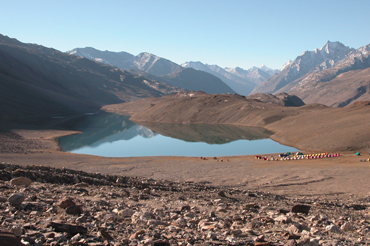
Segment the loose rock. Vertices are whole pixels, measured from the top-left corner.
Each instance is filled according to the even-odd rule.
[[[28,186],[32,184],[32,180],[26,177],[16,177],[18,178],[13,178],[10,182],[11,185],[16,186]]]
[[[309,212],[311,207],[307,205],[297,204],[298,205],[294,205],[292,208],[291,212],[298,213],[303,213],[308,214]]]
[[[26,196],[22,193],[16,193],[12,194],[8,199],[8,201],[11,205],[15,206],[17,206],[21,205],[24,200],[25,200]]]
[[[75,205],[71,206],[65,209],[65,211],[67,214],[74,215],[79,215],[83,213],[83,209],[81,205]]]
[[[79,171],[38,167],[11,168],[21,174],[26,173],[38,181],[32,183],[32,187],[5,186],[12,174],[0,168],[0,184],[4,184],[5,189],[0,186],[5,202],[0,203],[0,214],[1,226],[21,237],[25,245],[37,246],[46,245],[116,245],[290,245],[366,245],[370,240],[367,236],[370,232],[369,209],[370,197],[340,199],[328,199],[324,197],[287,197],[256,191],[244,191],[239,188],[213,186],[208,183],[162,181],[136,177],[121,177],[122,182],[116,182],[119,177],[99,174],[90,174]],[[22,202],[17,203],[6,202],[21,191]],[[89,185],[82,189],[73,184],[77,179]],[[219,191],[223,191],[228,196],[220,197]],[[146,200],[139,199],[144,193],[146,194]],[[291,212],[283,208],[293,208]],[[251,197],[245,194],[256,194]],[[305,209],[302,205],[310,207]]]
[[[25,246],[21,243],[20,239],[16,238],[13,233],[10,232],[5,230],[0,230],[0,245],[3,246]]]
[[[58,200],[57,205],[62,208],[64,209],[72,206],[76,205],[72,198],[68,197],[63,197],[62,199]]]

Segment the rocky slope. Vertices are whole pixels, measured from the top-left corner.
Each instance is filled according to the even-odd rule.
[[[24,167],[3,163],[0,166],[0,180],[2,192],[0,199],[2,229],[0,235],[0,241],[2,246],[41,245],[117,245],[256,245],[342,245],[364,245],[370,242],[367,236],[370,228],[368,207],[370,201],[368,197],[342,200],[335,199],[331,200],[320,197],[306,197],[298,198],[235,188],[212,186],[206,183],[186,182],[175,182],[142,178],[95,174],[71,170],[37,166]]]
[[[187,62],[181,65],[184,67],[191,68],[198,70],[204,71],[212,74],[219,78],[232,88],[236,92],[241,95],[249,95],[254,89],[258,85],[270,77],[274,74],[280,72],[277,70],[271,69],[263,65],[259,68],[255,67],[246,70],[239,67],[233,68],[222,68],[216,65],[212,65],[204,64],[198,61],[199,62]]]
[[[212,65],[204,64],[200,62],[188,62],[181,65],[186,68],[191,68],[209,73],[219,78],[229,86],[236,92],[241,95],[248,95],[256,86],[259,83],[271,76],[257,68],[252,71],[246,70],[240,68],[230,69],[224,69],[216,65]]]
[[[370,52],[370,45],[364,46],[356,50],[348,48],[338,42],[334,43],[328,41],[321,49],[313,51],[307,51],[293,61],[287,63],[279,74],[273,76],[261,84],[252,92],[267,92],[276,94],[284,92],[298,96],[307,104],[312,103],[320,103],[328,106],[343,107],[349,104],[360,101],[369,100],[370,96],[369,92],[370,84],[368,77],[368,69],[370,66],[369,58]]]
[[[220,79],[208,73],[190,68],[186,68],[186,69],[163,76],[159,77],[159,81],[162,81],[171,86],[179,87],[180,88],[184,88],[191,91],[201,91],[205,92],[209,94],[217,93],[221,94],[226,93],[234,94],[236,92]]]
[[[294,95],[290,95],[286,93],[282,93],[274,95],[270,94],[258,93],[247,96],[246,95],[246,99],[252,99],[260,101],[260,102],[273,103],[278,105],[290,107],[291,106],[293,107],[302,106],[306,104],[298,97]]]
[[[135,56],[126,52],[120,52],[102,51],[89,47],[85,48],[76,48],[70,51],[67,51],[68,54],[74,55],[87,58],[92,60],[120,68],[126,70],[131,69],[143,71],[157,76],[169,74],[175,72],[182,70],[181,66],[168,60],[146,52],[140,53],[139,55]]]
[[[63,53],[56,50],[33,44],[25,44],[13,39],[0,35],[0,77],[1,81],[0,88],[0,120],[10,120],[41,116],[67,114],[97,110],[103,105],[135,100],[151,96],[160,96],[179,91],[178,87],[174,88],[163,83],[129,73],[111,66],[106,65]]]
[[[370,45],[362,47],[359,49],[348,54],[348,58],[339,61],[335,66],[322,71],[308,74],[296,80],[276,92],[280,92],[285,91],[298,96],[303,99],[307,103],[321,103],[330,106],[337,106],[342,107],[358,101],[370,100],[370,79],[369,75],[370,59]]]
[[[132,73],[140,74],[158,81],[163,82],[171,86],[176,86],[188,90],[203,91],[207,93],[234,93],[236,92],[218,78],[209,73],[202,71],[196,71],[190,68],[184,68],[173,62],[149,53],[140,53],[139,55],[135,56],[125,52],[120,52],[100,51],[93,48],[77,48],[67,52],[69,54],[87,58],[99,62],[111,65],[121,69],[129,70],[139,70]]]
[[[334,66],[338,62],[343,59],[346,58],[349,53],[355,49],[347,47],[342,44],[338,42],[332,42],[328,41],[324,46],[319,49],[315,49],[314,51],[306,51],[299,56],[293,61],[289,63],[284,66],[280,73],[272,76],[267,80],[262,83],[254,89],[252,93],[273,93],[277,91],[295,80],[307,74],[316,72],[321,71]]]
[[[370,124],[368,120],[370,112],[368,102],[359,103],[343,108],[332,108],[322,105],[316,104],[297,107],[286,107],[276,103],[277,99],[267,101],[262,97],[266,101],[234,95],[209,95],[202,93],[187,92],[160,98],[148,98],[135,102],[102,107],[107,111],[131,115],[132,121],[145,122],[176,123],[186,123],[226,124],[263,127],[276,133],[270,137],[283,144],[290,145],[302,150],[327,151],[343,151],[364,150],[369,151],[370,142],[367,137],[370,132]]]

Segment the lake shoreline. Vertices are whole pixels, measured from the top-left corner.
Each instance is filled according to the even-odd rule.
[[[111,174],[136,177],[144,177],[159,180],[207,182],[213,185],[236,187],[241,189],[256,190],[290,196],[310,196],[343,197],[353,196],[362,197],[367,196],[370,191],[370,185],[366,181],[370,173],[370,162],[359,162],[359,158],[370,158],[369,153],[364,153],[359,157],[350,152],[344,153],[339,157],[310,160],[273,161],[264,161],[255,159],[254,155],[246,156],[234,156],[222,157],[218,156],[217,160],[210,158],[203,160],[193,157],[139,157],[111,158],[61,152],[58,147],[54,138],[65,134],[75,134],[76,132],[69,132],[57,130],[17,130],[15,135],[4,137],[3,131],[1,145],[13,143],[22,147],[16,151],[4,153],[4,148],[1,148],[0,158],[1,162],[24,166],[31,165],[39,165],[60,168],[64,167],[94,173]]]
[[[304,151],[317,152],[355,152],[359,151],[370,152],[370,141],[368,137],[370,133],[369,111],[370,107],[369,102],[360,102],[341,108],[333,108],[318,104],[311,104],[298,107],[288,107],[273,103],[245,98],[237,95],[219,94],[210,95],[202,93],[189,92],[180,94],[166,96],[159,98],[147,98],[137,101],[103,106],[103,110],[120,114],[131,115],[130,120],[138,122],[181,123],[192,123],[225,124],[261,127],[273,132],[272,139],[284,145],[291,146]]]
[[[176,156],[201,157],[255,155],[274,153],[297,152],[297,148],[281,145],[269,137],[274,133],[260,127],[253,127],[219,124],[179,124],[171,123],[167,124],[161,123],[135,123],[129,120],[129,116],[125,116],[111,113],[94,114],[88,117],[84,116],[81,119],[77,118],[72,121],[77,122],[76,126],[69,124],[70,128],[82,130],[81,134],[67,136],[59,138],[59,145],[64,152],[95,155],[109,157],[130,157],[153,156]]]

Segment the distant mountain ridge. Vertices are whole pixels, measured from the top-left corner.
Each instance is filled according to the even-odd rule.
[[[220,94],[230,93],[231,95],[236,93],[222,81],[218,78],[208,73],[190,68],[187,68],[167,75],[158,76],[138,70],[127,70],[131,73],[139,75],[153,80],[162,82],[167,84],[167,85],[176,87],[183,88],[190,91],[202,91],[211,94],[217,93]]]
[[[272,76],[268,79],[255,88],[251,93],[274,93],[285,86],[297,79],[309,73],[316,72],[324,70],[333,66],[343,59],[352,51],[355,49],[345,46],[339,42],[332,42],[328,41],[326,44],[319,49],[315,49],[314,51],[306,51],[296,58],[294,61],[286,63],[281,72]]]
[[[248,95],[259,84],[268,78],[273,74],[280,71],[272,69],[262,65],[261,68],[254,67],[248,70],[245,70],[239,67],[233,68],[222,68],[216,65],[210,65],[199,62],[189,62],[179,65],[171,61],[146,52],[140,54],[135,56],[126,52],[122,52],[100,51],[90,47],[84,48],[76,48],[66,53],[79,56],[110,65],[123,69],[139,70],[157,76],[167,77],[166,81],[170,84],[177,84],[177,86],[190,90],[196,90],[196,87],[188,87],[184,80],[182,85],[174,82],[170,83],[168,78],[173,77],[171,74],[179,74],[185,69],[190,68],[208,73],[218,78],[233,90],[224,88],[216,90],[214,85],[211,84],[212,89],[206,88],[204,84],[200,87],[205,88],[205,92],[210,93],[237,93],[243,95]],[[194,77],[198,84],[200,80]],[[195,75],[195,73],[189,71],[190,74]]]
[[[357,101],[361,101],[370,100],[370,44],[348,53],[347,58],[346,58],[338,62],[335,66],[315,73],[310,73],[294,81],[276,92],[287,92],[298,96],[303,99],[307,103],[322,103],[331,106],[342,107]]]
[[[0,120],[15,120],[43,116],[71,114],[99,110],[103,105],[136,100],[146,97],[156,97],[176,92],[183,90],[117,68],[92,61],[88,59],[70,55],[56,50],[38,45],[22,43],[15,39],[0,35]]]
[[[298,96],[307,104],[312,103],[320,103],[328,106],[341,107],[359,101],[370,100],[370,45],[366,45],[356,50],[343,45],[339,42],[332,42],[328,41],[322,48],[304,52],[293,61],[288,61],[284,66],[280,73],[272,76],[254,89],[252,93],[271,93],[276,94],[284,92]]]
[[[125,52],[100,51],[89,46],[88,48],[77,48],[67,52],[69,54],[84,57],[99,62],[117,67],[121,69],[130,70],[137,70],[145,72],[145,76],[150,77],[158,81],[163,82],[171,86],[175,86],[189,90],[202,90],[207,93],[236,93],[228,85],[218,78],[210,74],[206,74],[202,71],[197,72],[192,69],[185,68],[171,61],[146,52],[135,56]],[[135,72],[138,74],[141,72]]]
[[[190,62],[182,66],[149,53],[142,53],[137,56],[124,52],[99,51],[93,48],[74,49],[68,54],[39,45],[22,43],[15,39],[0,35],[0,120],[31,118],[35,116],[63,115],[98,110],[104,105],[137,100],[148,97],[157,97],[183,91],[203,91],[209,94],[239,93],[245,95],[263,92],[285,97],[286,93],[297,96],[307,104],[318,103],[336,107],[343,107],[358,101],[370,100],[370,44],[356,50],[337,42],[328,42],[319,49],[304,52],[293,61],[288,61],[279,73],[264,66],[247,70],[238,67],[224,69],[216,65],[209,65],[198,62]],[[272,97],[259,94],[253,96],[257,101]]]
[[[212,74],[219,78],[227,84],[240,95],[249,95],[258,84],[270,77],[274,73],[279,71],[275,70],[263,66],[260,68],[254,67],[250,69],[246,70],[239,67],[233,68],[227,68],[223,69],[217,65],[212,65],[204,64],[198,61],[199,62],[187,62],[181,65],[184,67],[190,67],[199,70],[207,72]]]
[[[77,48],[66,52],[69,54],[84,57],[99,62],[120,68],[126,70],[131,69],[144,71],[158,76],[165,75],[175,72],[181,71],[181,66],[168,60],[146,52],[141,53],[137,56],[135,56],[126,52],[120,52],[102,51],[89,47],[85,48]]]

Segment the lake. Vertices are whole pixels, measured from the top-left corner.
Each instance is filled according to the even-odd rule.
[[[129,120],[129,116],[125,116],[109,113],[97,113],[83,116],[72,119],[67,122],[68,128],[81,131],[82,133],[59,138],[59,144],[63,151],[73,153],[94,155],[108,157],[131,157],[154,156],[184,156],[203,157],[249,155],[299,151],[297,149],[287,146],[282,145],[270,139],[272,132],[266,130],[262,128],[227,125],[191,124],[175,124],[147,123],[137,124]]]

